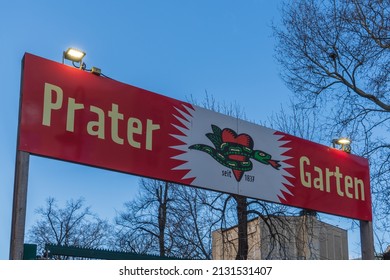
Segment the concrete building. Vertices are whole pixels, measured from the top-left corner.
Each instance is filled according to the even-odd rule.
[[[348,259],[348,246],[347,231],[318,220],[315,215],[303,215],[299,216],[279,216],[268,219],[256,218],[248,222],[248,259],[254,260],[263,259],[279,259],[338,260]],[[213,259],[219,260],[224,259],[230,260],[236,257],[238,241],[237,231],[237,227],[224,230],[217,230],[212,233],[212,251]]]

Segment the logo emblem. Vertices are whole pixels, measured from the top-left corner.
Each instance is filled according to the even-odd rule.
[[[266,165],[270,165],[275,169],[279,170],[280,165],[278,160],[273,160],[271,155],[261,150],[253,150],[254,142],[252,138],[247,134],[241,134],[237,135],[235,131],[229,128],[224,128],[222,131],[217,125],[211,125],[213,133],[207,133],[206,136],[211,141],[214,146],[214,148],[208,145],[202,144],[195,144],[188,147],[191,149],[202,151],[208,154],[219,163],[224,166],[231,169],[237,181],[239,182],[245,172],[252,170],[253,166],[251,159]]]

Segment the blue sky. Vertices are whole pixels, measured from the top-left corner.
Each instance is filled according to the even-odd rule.
[[[192,96],[200,101],[204,100],[206,91],[218,101],[228,104],[237,103],[244,109],[248,120],[264,121],[274,112],[279,111],[281,104],[286,104],[292,96],[279,77],[278,66],[273,57],[274,43],[270,26],[273,20],[278,20],[278,7],[282,1],[254,0],[239,1],[227,0],[186,0],[73,1],[28,1],[14,0],[2,5],[0,12],[0,80],[2,101],[0,105],[0,209],[1,213],[0,228],[0,259],[8,259],[12,204],[20,81],[21,59],[26,51],[61,63],[62,51],[72,46],[87,51],[85,62],[88,68],[95,66],[101,68],[103,73],[117,80],[180,100],[187,100]],[[102,218],[112,219],[117,211],[121,210],[123,203],[131,199],[137,191],[138,177],[37,157],[31,157],[27,209],[27,230],[35,220],[34,210],[43,205],[49,196],[56,198],[63,204],[67,199],[84,197],[88,206]]]

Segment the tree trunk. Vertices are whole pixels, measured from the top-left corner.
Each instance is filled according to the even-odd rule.
[[[159,204],[158,222],[159,230],[159,246],[160,256],[164,256],[166,255],[165,248],[165,232],[167,217],[167,209],[168,189],[168,182],[165,182],[165,187],[160,186],[160,189],[158,194]]]
[[[162,204],[159,208],[159,222],[158,220],[159,228],[159,246],[160,256],[165,256],[165,233],[166,215],[166,205]]]
[[[235,199],[237,203],[237,207],[238,229],[238,248],[236,258],[236,260],[246,260],[248,256],[248,235],[247,228],[248,224],[247,219],[247,201],[246,197],[236,195]]]

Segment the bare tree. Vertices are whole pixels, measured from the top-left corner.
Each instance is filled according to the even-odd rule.
[[[172,223],[168,223],[168,213],[171,208],[171,203],[173,199],[172,190],[172,184],[156,180],[140,179],[140,192],[138,196],[131,201],[125,203],[125,211],[120,212],[116,219],[116,223],[120,229],[117,235],[120,248],[138,253],[148,253],[157,254],[161,256],[169,256],[172,245],[172,236],[170,235]]]
[[[277,58],[283,67],[284,80],[296,92],[308,97],[307,93],[321,94],[327,92],[338,98],[353,100],[357,97],[361,98],[361,102],[371,105],[378,110],[385,111],[390,111],[389,99],[386,94],[389,90],[389,66],[390,30],[389,13],[390,5],[388,0],[363,1],[359,0],[329,0],[325,1],[309,0],[287,1],[283,7],[282,23],[284,28],[274,28],[279,43],[277,49]]]
[[[297,256],[291,253],[291,240],[297,239],[295,226],[297,225],[290,223],[292,216],[300,216],[300,210],[295,208],[273,203],[269,203],[255,199],[240,197],[244,198],[241,202],[239,197],[235,197],[232,195],[220,194],[210,201],[210,209],[215,212],[218,217],[219,229],[216,233],[215,238],[222,241],[218,243],[218,247],[216,253],[218,258],[235,259],[248,259],[249,253],[253,254],[260,251],[262,259],[293,259]],[[255,220],[260,220],[263,227],[261,233],[257,232],[249,231],[249,223]],[[246,220],[240,224],[238,220],[242,212]],[[260,244],[256,241],[260,236],[261,239]],[[246,224],[246,228],[242,227]],[[246,240],[239,240],[243,238]]]
[[[390,126],[389,122],[390,102],[390,0],[373,0],[369,1],[359,0],[294,0],[283,3],[281,25],[274,25],[274,33],[277,40],[276,56],[282,67],[282,76],[287,85],[296,93],[295,105],[303,109],[317,111],[324,135],[328,139],[343,135],[350,137],[354,142],[353,153],[366,157],[370,160],[372,190],[377,229],[381,229],[381,232],[388,232],[390,227],[389,211],[390,205],[388,198],[390,194],[388,183],[390,178],[390,147],[389,136]],[[386,234],[380,236],[377,243],[385,243]]]
[[[118,227],[117,237],[118,241],[117,247],[121,249],[139,253],[157,254],[161,256],[165,256],[195,259],[211,259],[211,241],[210,237],[213,224],[212,214],[206,208],[204,201],[207,196],[206,191],[201,190],[157,180],[147,179],[140,179],[140,194],[131,201],[125,203],[125,210],[120,213],[116,220]]]
[[[186,186],[178,186],[178,190],[176,194],[175,209],[176,222],[177,224],[174,234],[175,242],[175,249],[178,255],[181,255],[191,259],[212,259],[212,244],[211,233],[217,226],[218,222],[218,218],[208,205],[208,201],[213,198],[215,194],[214,192]]]
[[[99,248],[108,246],[110,235],[109,236],[110,228],[108,222],[101,219],[91,212],[90,208],[84,206],[84,200],[80,198],[76,201],[72,200],[67,201],[65,207],[60,208],[54,198],[48,198],[45,206],[38,209],[36,211],[40,218],[31,228],[28,233],[29,237],[29,242],[37,243],[39,250],[43,250],[46,244],[52,244],[70,246],[77,246],[91,248]]]

